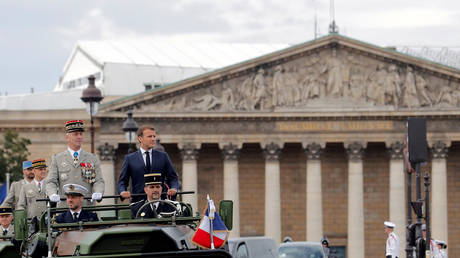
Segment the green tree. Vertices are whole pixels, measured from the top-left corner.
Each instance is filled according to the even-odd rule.
[[[21,179],[23,177],[22,170],[22,164],[27,158],[30,154],[26,146],[31,144],[30,140],[26,138],[19,137],[18,133],[14,131],[9,129],[3,135],[3,139],[0,139],[0,181],[5,182],[6,177],[6,173],[10,172],[11,178],[11,182],[17,180]]]

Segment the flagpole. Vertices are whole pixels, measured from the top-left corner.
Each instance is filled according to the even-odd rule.
[[[215,249],[215,248],[213,240],[213,227],[214,211],[212,207],[214,206],[212,202],[209,197],[209,195],[207,195],[208,209],[208,216],[210,220],[210,243],[211,249]]]

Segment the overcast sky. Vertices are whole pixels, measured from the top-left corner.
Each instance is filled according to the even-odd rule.
[[[330,0],[116,0],[33,0],[1,0],[0,5],[0,95],[6,95],[29,93],[32,86],[38,92],[53,90],[61,74],[63,67],[77,40],[93,40],[141,37],[172,37],[176,39],[234,42],[281,43],[300,43],[314,38],[314,22],[316,13],[320,35],[326,35],[330,17]],[[339,27],[340,34],[381,46],[402,45],[418,46],[422,45],[460,47],[460,0],[335,0],[335,19]]]

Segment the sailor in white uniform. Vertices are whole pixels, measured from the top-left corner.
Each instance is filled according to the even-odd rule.
[[[386,234],[387,232],[388,236],[388,237],[386,241],[386,258],[395,258],[399,257],[400,249],[400,241],[398,236],[393,232],[394,230],[395,224],[391,222],[387,221],[384,222],[385,229],[384,229]]]

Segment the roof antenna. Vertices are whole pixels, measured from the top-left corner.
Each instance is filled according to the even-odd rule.
[[[315,0],[313,0],[314,8],[315,8],[314,19],[314,39],[316,39],[317,38],[319,33],[318,28],[317,10],[317,6]]]
[[[338,27],[335,22],[335,15],[334,0],[330,0],[330,16],[329,33],[332,34],[337,34],[338,32]]]

